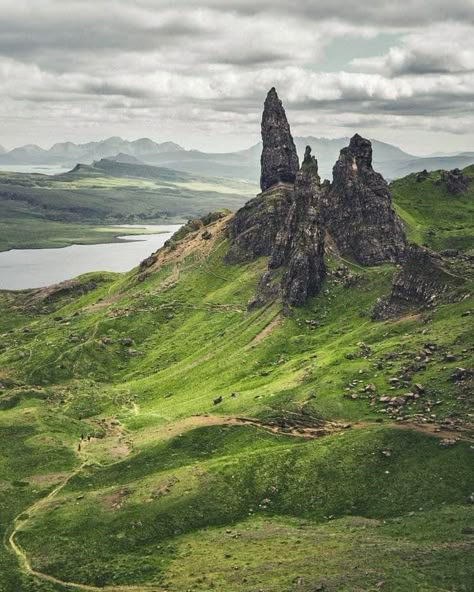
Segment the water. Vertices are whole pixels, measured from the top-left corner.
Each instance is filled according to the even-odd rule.
[[[30,174],[31,173],[39,173],[47,175],[54,175],[70,171],[74,166],[46,165],[22,165],[4,164],[0,164],[0,171],[1,171]]]
[[[124,242],[90,245],[72,245],[64,248],[15,250],[0,253],[0,289],[14,290],[43,287],[69,279],[73,278],[84,273],[95,271],[106,271],[123,272],[131,270],[152,253],[162,246],[181,225],[140,225],[131,227],[156,230],[156,234],[133,235],[119,237]]]

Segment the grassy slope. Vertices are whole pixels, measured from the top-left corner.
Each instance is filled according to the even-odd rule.
[[[398,212],[407,226],[409,238],[414,242],[427,245],[435,250],[452,249],[474,249],[474,164],[463,170],[464,174],[472,179],[469,189],[461,195],[452,195],[448,193],[444,185],[435,185],[440,177],[440,171],[430,172],[426,180],[417,183],[415,173],[391,183],[392,194]]]
[[[113,167],[110,171],[84,166],[77,171],[52,177],[43,175],[0,172],[0,249],[62,246],[76,242],[103,242],[108,239],[107,230],[95,227],[100,224],[174,222],[198,216],[217,209],[227,207],[234,210],[241,206],[256,189],[251,184],[228,179],[207,178],[153,167],[129,167],[125,172],[119,167]]]
[[[281,321],[277,304],[248,314],[244,311],[266,261],[231,267],[222,262],[228,244],[219,237],[208,255],[209,243],[191,236],[187,253],[170,251],[164,264],[141,283],[133,275],[97,274],[98,288],[85,296],[61,295],[48,301],[0,292],[0,381],[4,388],[0,398],[2,529],[8,534],[13,519],[85,461],[87,465],[52,499],[25,520],[16,540],[25,548],[35,568],[65,580],[95,584],[151,583],[170,590],[313,590],[322,582],[328,590],[376,590],[403,591],[469,591],[474,580],[470,556],[472,537],[461,532],[474,521],[473,506],[465,503],[474,488],[471,445],[466,441],[444,449],[432,435],[396,428],[363,391],[366,384],[374,384],[379,394],[407,392],[409,385],[393,391],[388,379],[401,373],[429,341],[438,345],[430,363],[412,375],[409,381],[424,384],[427,393],[406,409],[407,416],[419,412],[432,423],[447,417],[466,418],[471,402],[465,389],[448,379],[454,367],[472,365],[472,331],[463,312],[472,307],[472,298],[392,322],[373,323],[368,315],[377,297],[389,289],[393,268],[353,269],[362,276],[356,287],[346,288],[330,276],[324,292],[290,317]],[[186,419],[197,414],[253,416],[261,419],[303,417],[363,424],[319,440],[306,440],[249,426],[206,425],[206,417]],[[0,591],[66,590],[61,586],[39,582],[23,574],[11,552],[0,555]],[[80,433],[105,436],[77,448]],[[354,391],[360,396],[355,401],[343,395]],[[363,357],[360,341],[371,348]],[[217,395],[223,396],[222,405],[212,404]]]

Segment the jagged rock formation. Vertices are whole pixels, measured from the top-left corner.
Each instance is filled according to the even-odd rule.
[[[296,178],[294,199],[284,222],[276,238],[267,272],[260,281],[255,299],[251,303],[251,307],[261,304],[280,293],[285,307],[293,305],[299,306],[304,304],[309,297],[319,293],[326,271],[324,260],[324,226],[321,216],[321,190],[317,161],[311,154],[311,148],[307,146],[303,164]]]
[[[339,158],[333,169],[333,182],[325,200],[325,217],[328,231],[342,257],[351,258],[364,265],[375,265],[385,262],[395,262],[399,260],[405,248],[405,235],[402,225],[393,208],[388,185],[381,175],[372,169],[372,143],[357,134],[351,140],[349,146],[341,150]]]
[[[441,178],[435,184],[441,185],[445,185],[448,192],[453,195],[459,194],[465,192],[468,188],[470,179],[464,175],[460,169],[456,168],[447,172],[446,170],[441,171]]]
[[[284,109],[275,89],[271,88],[265,101],[262,122],[262,133],[263,149],[261,159],[261,184],[262,194],[251,200],[238,211],[228,225],[226,233],[231,242],[226,259],[227,263],[236,263],[253,260],[261,256],[271,256],[281,224],[286,218],[293,199],[293,186],[299,167],[298,157]]]
[[[390,294],[386,297],[378,299],[371,316],[377,320],[397,317],[413,308],[420,307],[431,307],[438,303],[455,298],[456,294],[455,288],[463,283],[463,280],[451,274],[445,265],[441,256],[434,252],[418,245],[413,244],[406,248],[404,259],[401,269],[394,276]]]
[[[275,89],[273,87],[266,97],[262,119],[261,128],[263,147],[261,158],[261,176],[260,183],[262,192],[280,183],[294,184],[299,167],[299,163],[296,149],[284,109]]]
[[[277,238],[277,243],[269,265],[270,270],[286,265],[288,269],[282,280],[282,292],[284,304],[293,305],[303,305],[308,297],[318,294],[326,272],[324,261],[324,225],[322,220],[320,199],[321,195],[320,180],[317,161],[311,154],[311,149],[308,145],[301,169],[297,175],[295,186],[295,199],[291,207],[285,224]]]
[[[293,188],[279,187],[277,189],[268,191],[251,200],[240,209],[236,213],[227,226],[226,234],[230,241],[229,251],[226,256],[226,263],[239,263],[253,260],[262,256],[270,256],[278,233],[284,220],[285,220],[293,200]]]

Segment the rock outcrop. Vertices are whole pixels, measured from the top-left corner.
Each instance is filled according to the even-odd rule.
[[[326,273],[324,261],[324,226],[321,214],[321,189],[317,161],[311,154],[311,148],[307,147],[303,164],[296,178],[294,199],[284,222],[277,236],[267,271],[260,281],[255,299],[250,306],[256,306],[279,294],[281,295],[285,308],[292,305],[302,306],[309,297],[318,294]]]
[[[388,185],[381,175],[372,169],[372,149],[371,142],[356,134],[350,141],[349,146],[341,150],[339,158],[333,169],[333,182],[325,200],[325,217],[328,231],[341,256],[350,258],[364,265],[376,265],[385,262],[399,262],[404,250],[406,241],[402,224],[393,208]]]
[[[226,259],[227,263],[238,263],[254,260],[259,257],[271,255],[278,234],[291,206],[294,192],[292,188],[280,187],[268,191],[247,202],[242,208],[238,210],[227,226],[226,235],[230,240],[230,244]]]
[[[440,179],[436,183],[436,184],[445,186],[447,190],[450,194],[455,195],[465,192],[468,188],[470,179],[462,173],[460,169],[456,168],[447,172],[446,170],[441,171],[441,175]]]
[[[230,263],[236,263],[253,260],[261,256],[268,256],[272,254],[276,238],[287,215],[294,196],[294,184],[299,167],[298,157],[284,109],[275,89],[273,87],[266,96],[262,120],[262,136],[263,148],[261,158],[261,194],[244,205],[235,215],[227,227],[227,235],[230,240],[230,247],[225,260]]]
[[[263,147],[261,158],[261,176],[260,183],[262,192],[279,183],[294,183],[299,167],[299,163],[296,149],[284,109],[275,89],[273,87],[266,97],[262,119],[261,128]]]
[[[451,274],[445,265],[441,256],[434,252],[418,245],[412,244],[406,248],[402,267],[395,275],[393,280],[390,294],[386,297],[378,299],[371,316],[377,320],[397,317],[415,308],[428,308],[442,302],[457,298],[456,287],[463,284],[463,280]]]

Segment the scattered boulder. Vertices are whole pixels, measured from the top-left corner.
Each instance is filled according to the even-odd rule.
[[[461,382],[467,379],[474,377],[474,369],[470,368],[466,369],[466,368],[459,367],[454,370],[450,377],[453,382]]]
[[[457,440],[453,438],[445,438],[440,441],[440,446],[443,447],[449,447],[454,446],[457,442]]]

